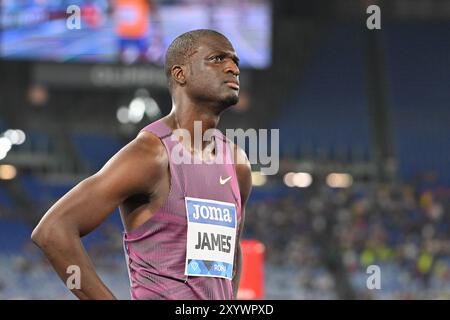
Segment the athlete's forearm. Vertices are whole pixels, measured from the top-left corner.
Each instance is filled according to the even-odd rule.
[[[237,299],[237,294],[239,286],[241,274],[242,266],[242,253],[240,243],[238,245],[237,251],[238,250],[236,257],[236,272],[232,280],[233,288],[233,293],[234,299]]]
[[[92,263],[83,246],[79,236],[70,232],[64,231],[64,228],[55,227],[50,230],[39,230],[33,233],[32,239],[40,248],[46,256],[59,276],[72,292],[80,299],[116,299],[112,293],[101,280],[96,272]]]

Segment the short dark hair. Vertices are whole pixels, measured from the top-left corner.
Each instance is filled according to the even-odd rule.
[[[175,38],[167,50],[165,57],[165,71],[168,82],[169,90],[172,90],[171,69],[174,65],[181,64],[185,64],[190,56],[197,47],[200,39],[206,36],[217,36],[222,37],[228,40],[224,35],[216,31],[208,29],[197,29],[182,34]]]

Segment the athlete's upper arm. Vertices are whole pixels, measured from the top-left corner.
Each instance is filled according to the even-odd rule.
[[[241,221],[240,225],[239,236],[241,235],[245,218],[245,208],[246,204],[251,192],[252,187],[251,166],[246,154],[239,146],[235,145],[235,151],[234,158],[236,171],[241,197]]]
[[[250,195],[252,187],[251,166],[249,161],[244,151],[240,147],[236,146],[235,163],[237,177],[238,179],[241,196],[241,202],[244,207]]]
[[[52,225],[59,225],[70,226],[71,230],[83,236],[94,229],[126,199],[132,195],[140,193],[151,193],[159,184],[168,164],[164,147],[158,137],[150,133],[144,132],[139,134],[136,138],[124,147],[106,163],[100,171],[81,182],[50,208],[40,223],[50,229]]]

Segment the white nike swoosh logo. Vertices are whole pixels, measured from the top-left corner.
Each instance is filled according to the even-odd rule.
[[[220,184],[223,185],[228,182],[231,178],[231,176],[228,177],[224,179],[222,179],[221,175],[220,177]]]

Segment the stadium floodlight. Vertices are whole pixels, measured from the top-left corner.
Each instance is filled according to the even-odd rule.
[[[143,118],[145,113],[146,107],[146,105],[144,99],[140,97],[136,98],[134,98],[131,102],[129,106],[128,115],[129,120],[134,123],[136,123],[140,122]]]
[[[261,186],[265,185],[267,181],[267,177],[266,176],[261,174],[261,172],[257,171],[252,171],[251,175],[252,177],[252,185],[255,186]]]
[[[145,105],[145,112],[147,116],[151,119],[157,118],[161,113],[161,111],[157,103],[153,98],[149,97],[145,98],[143,98]]]
[[[127,107],[126,106],[122,106],[120,107],[119,107],[116,114],[117,118],[120,123],[125,124],[130,122],[129,116],[129,111]]]
[[[350,174],[344,173],[331,173],[327,176],[326,181],[327,185],[332,188],[346,188],[350,187],[353,183],[353,178]]]
[[[17,174],[17,172],[16,168],[12,165],[0,165],[0,180],[11,180],[15,178]]]
[[[10,150],[12,146],[12,145],[11,141],[8,138],[4,137],[0,137],[0,153],[8,153]]]
[[[295,186],[299,188],[306,188],[310,186],[312,184],[313,180],[311,174],[304,172],[298,172],[293,175],[292,181]]]
[[[293,172],[289,172],[285,174],[283,178],[283,182],[284,182],[286,186],[290,187],[294,187],[295,186],[293,180],[293,176],[296,174]]]
[[[4,137],[8,139],[11,143],[13,145],[20,145],[24,143],[26,139],[26,135],[25,135],[24,131],[23,131],[19,129],[15,130],[13,129],[9,129],[4,133]]]
[[[18,145],[19,145],[23,144],[26,140],[26,135],[24,131],[19,129],[15,130],[15,131],[17,135],[17,140],[15,144]]]

